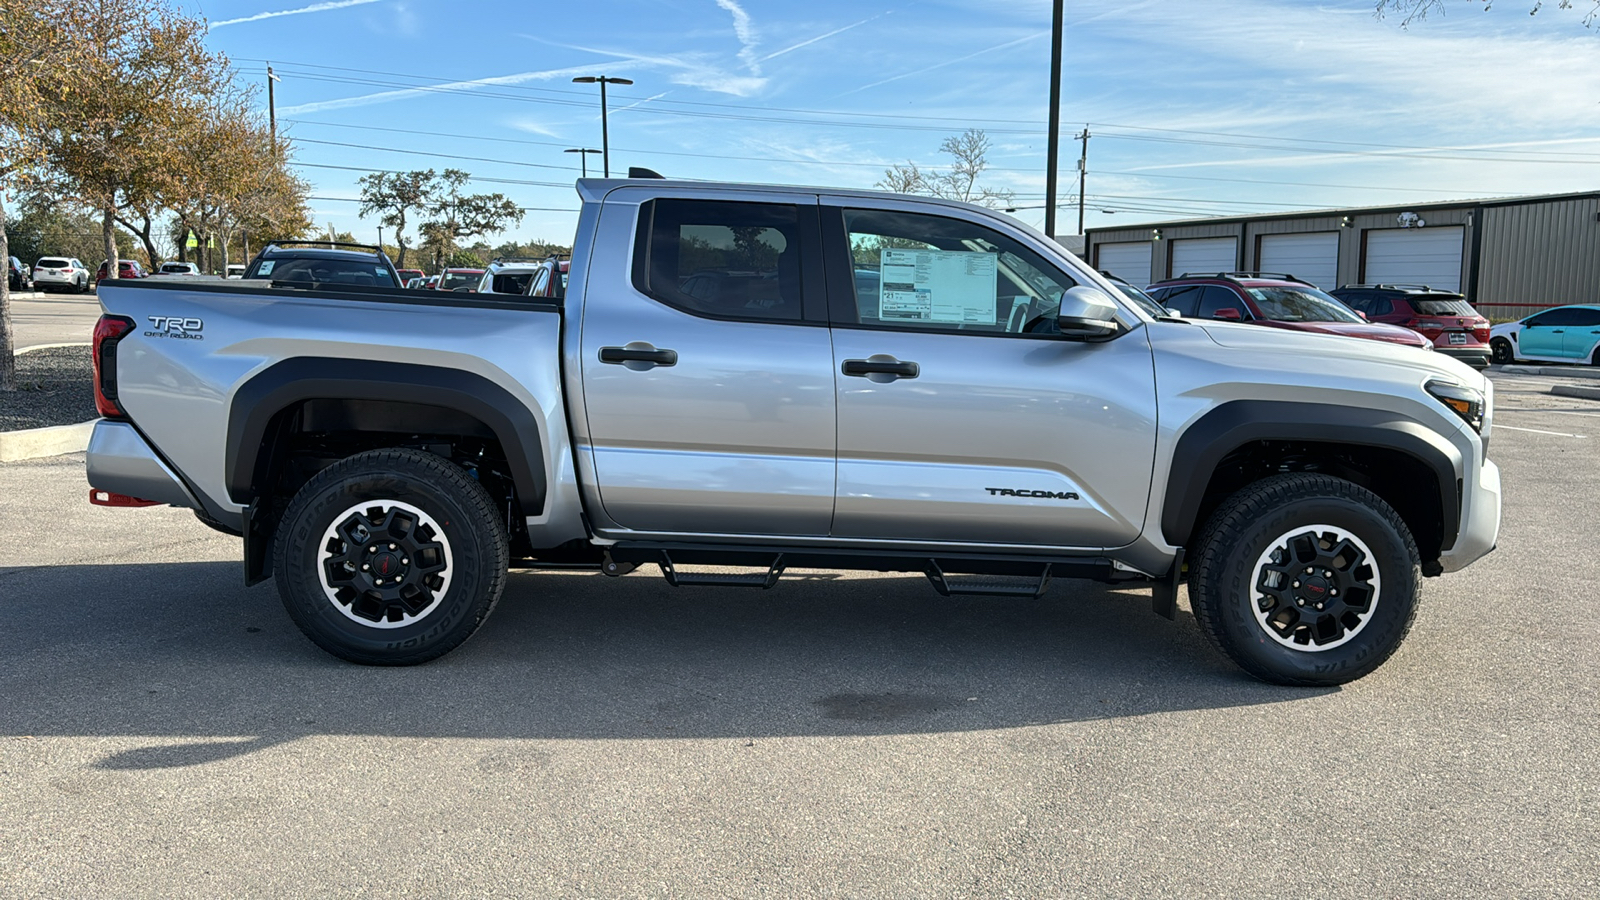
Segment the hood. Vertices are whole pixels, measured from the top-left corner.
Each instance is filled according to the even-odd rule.
[[[1332,371],[1342,364],[1358,365],[1374,363],[1412,369],[1423,377],[1443,377],[1479,390],[1485,390],[1485,376],[1451,356],[1414,344],[1351,338],[1335,333],[1320,333],[1304,328],[1264,328],[1252,323],[1234,323],[1209,320],[1196,323],[1214,342],[1222,347],[1282,358],[1274,362],[1289,369],[1312,368]],[[1295,323],[1306,324],[1337,325],[1342,323]]]
[[[1282,329],[1323,334],[1329,334],[1383,341],[1417,347],[1431,346],[1431,342],[1418,332],[1398,326],[1379,323],[1346,323],[1342,322],[1262,320],[1252,323]]]

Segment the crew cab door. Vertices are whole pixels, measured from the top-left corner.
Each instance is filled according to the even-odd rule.
[[[816,196],[739,192],[734,200],[709,200],[664,189],[615,189],[603,203],[584,285],[579,364],[582,375],[580,453],[589,453],[600,508],[591,510],[597,529],[684,535],[826,535],[833,510],[835,433],[833,367],[817,241]]]
[[[927,208],[890,200],[824,197],[821,215],[828,276],[838,402],[838,485],[832,534],[839,537],[1083,547],[1118,547],[1136,538],[1148,503],[1157,427],[1152,351],[1143,327],[1102,343],[1077,343],[1054,332],[1061,293],[1078,282],[1027,244],[1032,238],[998,220],[985,224],[913,210]]]

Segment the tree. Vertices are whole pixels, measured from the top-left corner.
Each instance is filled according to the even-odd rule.
[[[51,96],[73,92],[82,71],[75,61],[83,46],[74,27],[78,17],[71,0],[0,0],[0,259],[10,258],[4,198],[6,191],[25,184],[44,157],[41,136],[50,124],[46,100]],[[0,391],[16,390],[14,351],[8,279],[0,279]]]
[[[392,228],[399,251],[397,268],[404,268],[407,249],[404,233],[410,212],[423,210],[431,203],[440,186],[438,178],[433,169],[404,172],[374,172],[361,178],[361,205],[357,214],[363,218],[372,213],[378,213],[382,224]]]
[[[1447,0],[1375,0],[1375,14],[1379,19],[1391,14],[1401,17],[1401,27],[1407,27],[1414,21],[1422,21],[1432,12],[1446,13]],[[1591,28],[1600,16],[1600,0],[1556,0],[1556,8],[1569,11],[1577,7],[1587,7],[1581,19],[1583,25]],[[1546,0],[1532,0],[1528,15],[1536,15],[1547,6]],[[1493,6],[1493,0],[1470,0],[1474,4],[1487,11]]]
[[[946,171],[923,170],[911,162],[885,170],[884,178],[875,185],[883,189],[902,193],[923,194],[996,208],[1010,206],[1015,195],[1010,191],[979,186],[979,178],[987,166],[986,156],[991,144],[984,131],[974,128],[942,141],[939,149],[953,158],[953,165]]]
[[[109,278],[116,279],[118,253],[114,236],[117,210],[159,192],[179,162],[177,138],[191,122],[186,112],[206,102],[229,83],[226,57],[208,52],[202,42],[204,23],[151,0],[97,0],[93,3],[76,3],[82,27],[67,27],[85,42],[86,49],[75,61],[81,70],[76,90],[48,95],[46,104],[49,126],[43,135],[44,163],[65,195],[100,212]]]
[[[433,245],[435,260],[447,258],[457,250],[463,239],[500,232],[523,219],[525,212],[513,201],[501,193],[467,195],[461,192],[472,177],[462,170],[444,169],[427,208],[434,218],[422,226],[425,244]]]

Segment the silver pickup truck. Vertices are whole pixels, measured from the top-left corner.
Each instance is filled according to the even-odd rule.
[[[1278,683],[1328,686],[1368,674],[1394,652],[1414,620],[1422,578],[1460,569],[1494,548],[1500,519],[1499,469],[1487,459],[1493,387],[1464,364],[1417,348],[1176,317],[1127,296],[1046,237],[986,208],[886,193],[643,179],[585,180],[569,279],[551,298],[313,285],[124,281],[103,284],[95,347],[100,413],[87,458],[92,500],[108,506],[158,502],[191,508],[208,525],[243,537],[247,584],[274,577],[288,613],[314,643],[362,664],[417,664],[451,651],[479,628],[502,594],[508,569],[587,565],[614,576],[651,563],[674,585],[771,587],[791,567],[923,572],[940,592],[1037,596],[1054,576],[1150,584],[1156,611],[1172,619],[1180,583],[1207,638],[1252,675]]]

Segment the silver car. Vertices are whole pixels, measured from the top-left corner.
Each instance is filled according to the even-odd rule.
[[[46,257],[38,260],[33,269],[33,281],[36,289],[42,291],[66,290],[75,293],[82,293],[88,289],[91,276],[85,265],[77,258],[57,257]]]

